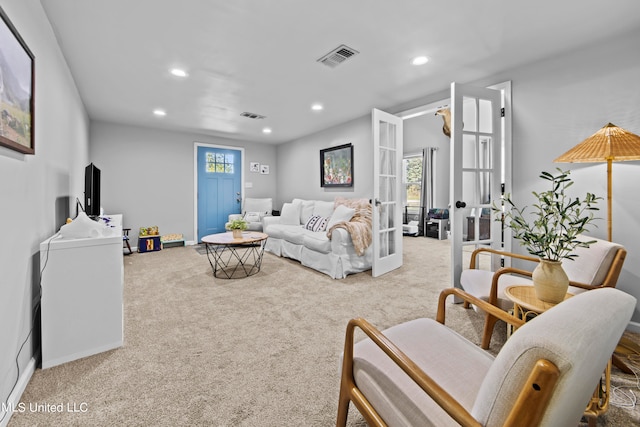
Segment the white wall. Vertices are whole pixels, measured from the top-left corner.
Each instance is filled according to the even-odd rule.
[[[640,42],[640,28],[634,32],[556,57],[504,72],[483,81],[459,83],[472,83],[478,86],[488,86],[512,80],[513,130],[513,199],[527,206],[532,203],[531,191],[541,190],[541,181],[538,177],[541,171],[554,171],[556,167],[573,170],[571,176],[575,181],[573,196],[581,196],[588,191],[606,198],[606,166],[602,164],[554,164],[553,160],[610,122],[640,135],[640,82],[640,57],[635,53]],[[319,188],[315,159],[318,149],[337,143],[357,141],[363,149],[356,150],[357,156],[371,155],[361,151],[370,146],[370,118],[367,116],[279,147],[278,158],[281,169],[278,179],[278,190],[281,198],[285,200],[295,197],[319,198],[324,195]],[[613,164],[613,240],[627,247],[628,255],[617,287],[633,295],[640,300],[640,230],[638,216],[640,200],[637,196],[637,183],[640,178],[640,161]],[[448,98],[448,87],[439,92],[425,96],[388,110],[398,112]],[[607,239],[606,216],[606,200],[601,203],[601,219],[592,235]],[[356,169],[356,182],[370,179],[372,172],[371,159]],[[640,331],[640,307],[633,316],[634,328]],[[370,197],[371,187],[357,189],[360,196]],[[523,252],[514,241],[513,249]]]
[[[95,121],[91,121],[90,159],[101,171],[101,204],[106,213],[122,213],[125,227],[131,228],[132,242],[137,245],[137,229],[157,224],[161,234],[182,233],[187,241],[194,241],[194,142],[244,148],[244,158],[245,182],[251,182],[252,188],[244,188],[244,197],[276,197],[276,176],[278,172],[275,146],[186,133],[174,132]],[[249,162],[269,165],[270,174],[250,173]]]
[[[443,118],[430,113],[409,119],[403,121],[404,151],[405,154],[417,154],[422,153],[422,149],[428,147],[436,147],[436,165],[435,169],[436,194],[434,207],[441,208],[447,208],[449,201],[450,157],[450,139],[442,132]]]
[[[58,230],[75,205],[75,195],[83,190],[83,169],[88,159],[88,143],[89,121],[71,75],[39,2],[35,0],[0,0],[1,6],[35,56],[35,155],[25,155],[0,147],[0,234],[2,241],[0,252],[0,401],[6,403],[18,377],[21,377],[13,396],[20,394],[20,389],[28,379],[31,359],[39,345],[39,324],[34,332],[34,308],[39,300],[39,244]],[[0,426],[8,420],[8,415],[0,410]]]
[[[640,42],[640,30],[620,38],[606,41],[584,49],[513,71],[509,76],[513,81],[513,141],[514,199],[530,205],[532,200],[531,191],[542,189],[542,182],[538,177],[541,171],[554,171],[556,167],[570,170],[575,183],[572,194],[581,197],[588,191],[604,198],[600,207],[600,219],[591,235],[607,239],[606,176],[606,164],[557,164],[552,161],[610,122],[611,122],[640,136],[640,84],[638,80],[640,73],[640,57],[634,54]],[[613,240],[625,246],[628,253],[617,287],[633,295],[640,300],[640,231],[637,214],[640,210],[640,200],[637,196],[637,183],[640,178],[640,162],[613,163]],[[640,332],[640,308],[637,308],[632,320]]]
[[[277,161],[279,168],[277,176],[278,198],[277,206],[281,207],[284,202],[288,202],[295,198],[332,201],[338,196],[350,198],[371,198],[373,194],[372,169],[373,160],[372,139],[372,127],[370,115],[340,125],[278,146],[277,153]],[[353,188],[325,188],[320,186],[320,150],[349,143],[354,145]]]

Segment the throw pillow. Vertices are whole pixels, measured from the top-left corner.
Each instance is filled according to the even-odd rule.
[[[347,222],[351,220],[355,213],[355,209],[348,207],[344,205],[338,205],[335,209],[326,227],[327,230],[329,230],[336,224],[342,222]]]
[[[302,201],[301,205],[300,218],[300,223],[302,224],[306,223],[306,222],[314,213],[313,211],[315,202],[313,201]]]
[[[321,231],[326,231],[326,226],[328,222],[328,218],[322,217],[318,215],[314,215],[309,218],[305,224],[305,228],[314,232]]]
[[[300,204],[284,203],[281,213],[280,223],[284,225],[300,225]]]
[[[313,210],[313,215],[318,215],[323,217],[327,217],[327,218],[331,216],[334,210],[334,202],[324,201],[316,201]]]
[[[262,218],[263,214],[260,212],[246,212],[244,216],[244,220],[248,222],[260,222]]]

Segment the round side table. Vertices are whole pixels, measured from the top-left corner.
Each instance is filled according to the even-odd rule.
[[[504,292],[507,298],[514,303],[514,315],[526,321],[538,315],[555,306],[556,304],[545,302],[538,299],[535,294],[535,288],[530,285],[518,285],[507,287]],[[567,293],[565,296],[565,300],[573,296],[573,294]]]

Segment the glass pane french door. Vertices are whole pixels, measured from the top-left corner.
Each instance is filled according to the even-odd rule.
[[[451,162],[451,207],[450,211],[451,229],[451,274],[452,284],[459,287],[459,280],[462,269],[468,266],[470,253],[477,247],[486,246],[500,249],[502,244],[500,223],[493,220],[492,205],[500,206],[502,165],[501,124],[501,91],[493,89],[480,88],[452,83],[451,89],[452,109]]]
[[[373,247],[374,253],[372,271],[373,278],[402,266],[402,170],[403,148],[402,133],[403,127],[401,118],[376,109],[372,113],[374,150]]]

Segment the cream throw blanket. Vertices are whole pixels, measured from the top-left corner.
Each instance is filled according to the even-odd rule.
[[[347,230],[351,236],[356,254],[362,256],[372,242],[372,210],[371,205],[367,199],[351,199],[336,197],[334,204],[334,208],[340,205],[344,205],[350,208],[355,209],[355,213],[351,220],[347,222],[344,221],[336,224],[327,231],[327,236],[330,240],[332,233],[335,228],[342,228]]]

